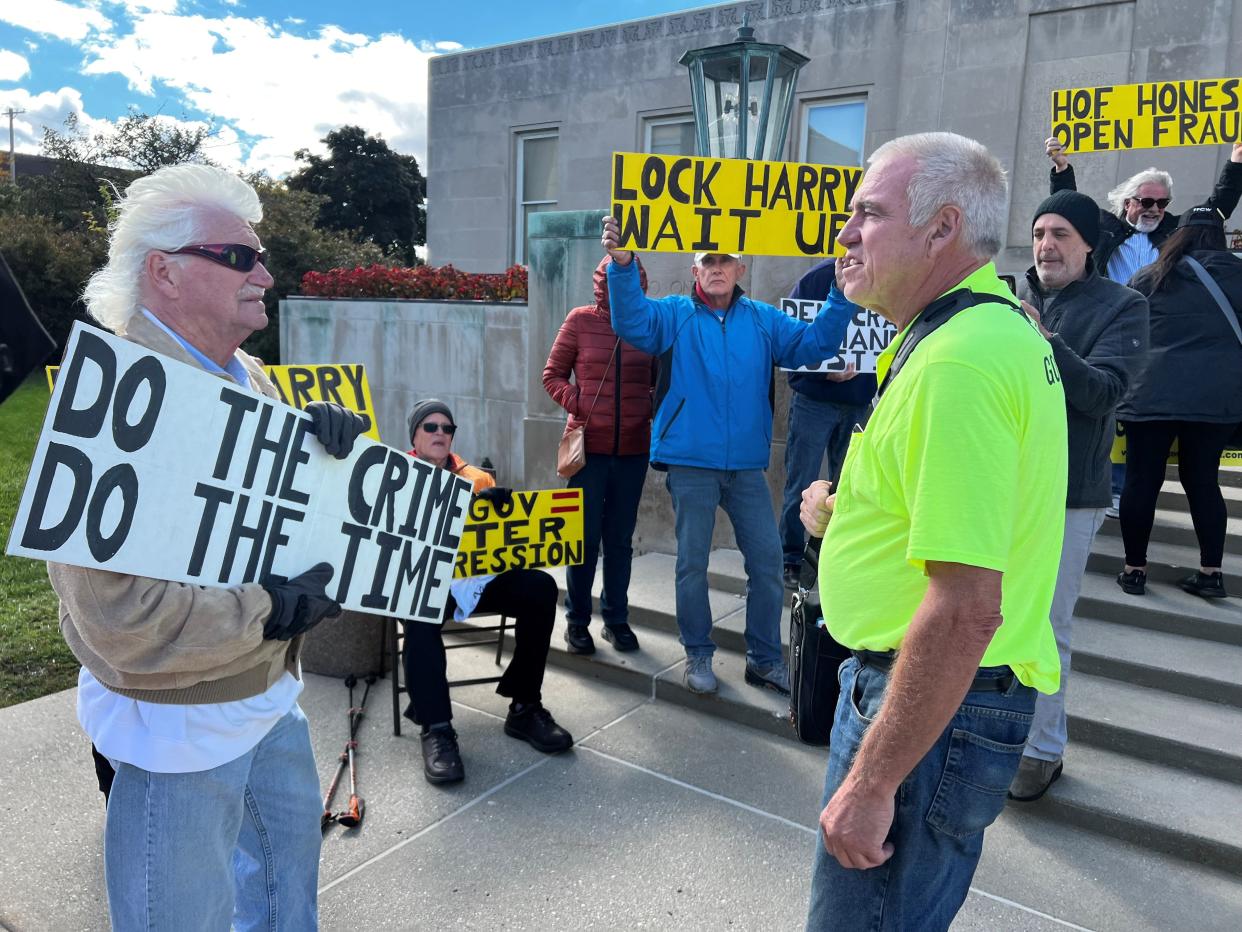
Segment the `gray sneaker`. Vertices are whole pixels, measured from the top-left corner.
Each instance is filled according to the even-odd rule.
[[[771,689],[782,695],[787,696],[791,694],[789,671],[785,663],[778,661],[764,667],[755,667],[748,663],[745,672],[745,680],[748,684],[761,688]]]
[[[696,694],[715,694],[718,690],[718,681],[712,670],[712,658],[708,656],[687,657],[684,673],[684,684],[689,691]]]
[[[1105,517],[1116,519],[1119,518],[1119,513],[1120,495],[1113,495],[1110,506],[1105,509]]]
[[[1008,792],[1008,798],[1021,802],[1031,802],[1039,799],[1062,774],[1063,764],[1061,760],[1047,761],[1023,755],[1019,766]]]

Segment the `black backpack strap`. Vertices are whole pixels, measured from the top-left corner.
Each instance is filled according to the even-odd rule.
[[[925,338],[962,311],[979,304],[996,303],[1008,305],[1016,312],[1025,316],[1019,304],[1002,295],[979,293],[966,289],[959,289],[940,298],[925,308],[911,325],[888,370],[883,381],[879,386],[876,396],[876,403],[896,376],[918,344]]]

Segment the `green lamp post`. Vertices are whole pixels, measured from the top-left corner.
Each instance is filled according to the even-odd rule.
[[[809,58],[782,45],[757,42],[746,14],[735,42],[687,51],[679,61],[689,69],[699,156],[772,160],[779,159],[785,143],[791,117],[798,74]]]

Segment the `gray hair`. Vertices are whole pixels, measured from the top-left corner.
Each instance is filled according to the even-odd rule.
[[[1171,175],[1167,172],[1152,167],[1137,173],[1119,184],[1108,193],[1107,198],[1113,212],[1120,215],[1124,212],[1124,203],[1126,199],[1135,197],[1143,184],[1155,183],[1164,187],[1170,200],[1173,196],[1173,181]]]
[[[1001,250],[1007,210],[1007,186],[1006,173],[1000,162],[979,142],[951,132],[929,132],[899,137],[880,146],[868,160],[869,166],[890,158],[902,156],[913,158],[918,163],[907,187],[909,206],[908,222],[916,228],[927,224],[941,207],[952,204],[962,211],[964,244],[976,256],[989,260]]]
[[[83,294],[88,313],[105,326],[120,333],[140,307],[140,283],[145,273],[146,256],[153,250],[172,251],[204,241],[212,215],[227,214],[252,224],[262,219],[262,208],[256,191],[239,177],[220,168],[192,163],[164,167],[131,183],[118,203],[116,217],[110,225],[108,262],[90,277]]]

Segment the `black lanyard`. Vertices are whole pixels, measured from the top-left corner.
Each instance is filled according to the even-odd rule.
[[[919,342],[962,311],[980,304],[997,303],[1010,305],[1011,309],[1025,317],[1020,305],[1001,295],[974,292],[968,289],[960,289],[941,297],[925,308],[910,326],[877,392],[875,404],[891,383]]]

